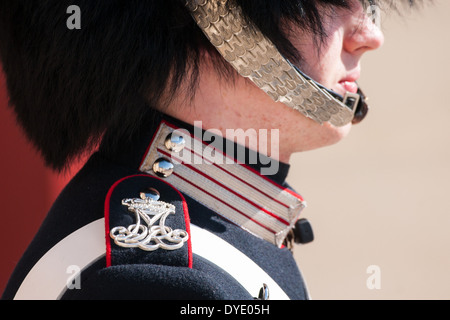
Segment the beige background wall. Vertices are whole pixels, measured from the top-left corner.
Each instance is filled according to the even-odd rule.
[[[303,214],[313,223],[316,239],[313,243],[296,249],[295,256],[307,280],[313,299],[450,299],[450,83],[449,79],[450,71],[450,1],[441,0],[417,13],[405,14],[403,18],[394,15],[384,16],[383,28],[386,39],[384,47],[377,52],[369,53],[363,61],[363,76],[360,82],[371,102],[371,113],[363,123],[355,127],[347,138],[335,146],[296,155],[288,181],[307,199],[308,207]],[[370,275],[366,271],[372,264],[380,267],[381,288],[370,290],[365,283]]]

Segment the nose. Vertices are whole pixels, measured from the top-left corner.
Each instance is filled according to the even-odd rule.
[[[375,50],[379,48],[383,45],[384,41],[384,37],[383,33],[376,23],[368,16],[364,15],[364,18],[356,20],[348,31],[345,36],[344,45],[344,49],[350,53],[356,55],[361,55],[368,51]]]

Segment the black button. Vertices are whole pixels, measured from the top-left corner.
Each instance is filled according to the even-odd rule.
[[[301,219],[297,221],[293,230],[294,232],[294,239],[295,243],[300,244],[306,244],[311,242],[314,240],[314,236],[311,224],[310,223],[307,219]]]

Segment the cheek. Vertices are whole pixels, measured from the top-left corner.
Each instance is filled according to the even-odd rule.
[[[302,51],[303,62],[300,67],[307,74],[313,79],[323,85],[330,88],[335,85],[340,78],[341,74],[342,56],[343,49],[342,40],[342,36],[338,30],[328,36],[325,42],[322,46],[319,52],[316,46],[303,47],[301,53]]]
[[[333,88],[340,79],[342,75],[341,67],[342,63],[342,46],[340,46],[338,42],[333,42],[327,49],[323,54],[320,59],[316,62],[319,67],[317,69],[317,81],[323,85],[329,88]]]

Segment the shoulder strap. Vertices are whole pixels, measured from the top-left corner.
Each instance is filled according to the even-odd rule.
[[[30,271],[21,285],[15,296],[14,300],[52,300],[59,299],[67,289],[68,285],[84,270],[100,259],[104,257],[106,252],[104,236],[105,222],[103,218],[89,224],[66,237],[44,255]],[[212,233],[191,224],[191,234],[193,253],[203,257],[232,275],[252,296],[257,296],[260,288],[266,283],[270,291],[270,298],[274,300],[290,299],[272,278],[253,261],[237,249]],[[78,266],[73,274],[66,268],[70,266]],[[239,260],[239,264],[229,262]]]
[[[47,252],[34,266],[23,281],[16,294],[14,300],[52,300],[59,299],[65,291],[70,283],[85,269],[100,259],[105,256],[104,227],[105,229],[104,219],[102,218],[87,225],[71,234],[62,240]],[[72,265],[77,268],[73,271],[69,269]]]

